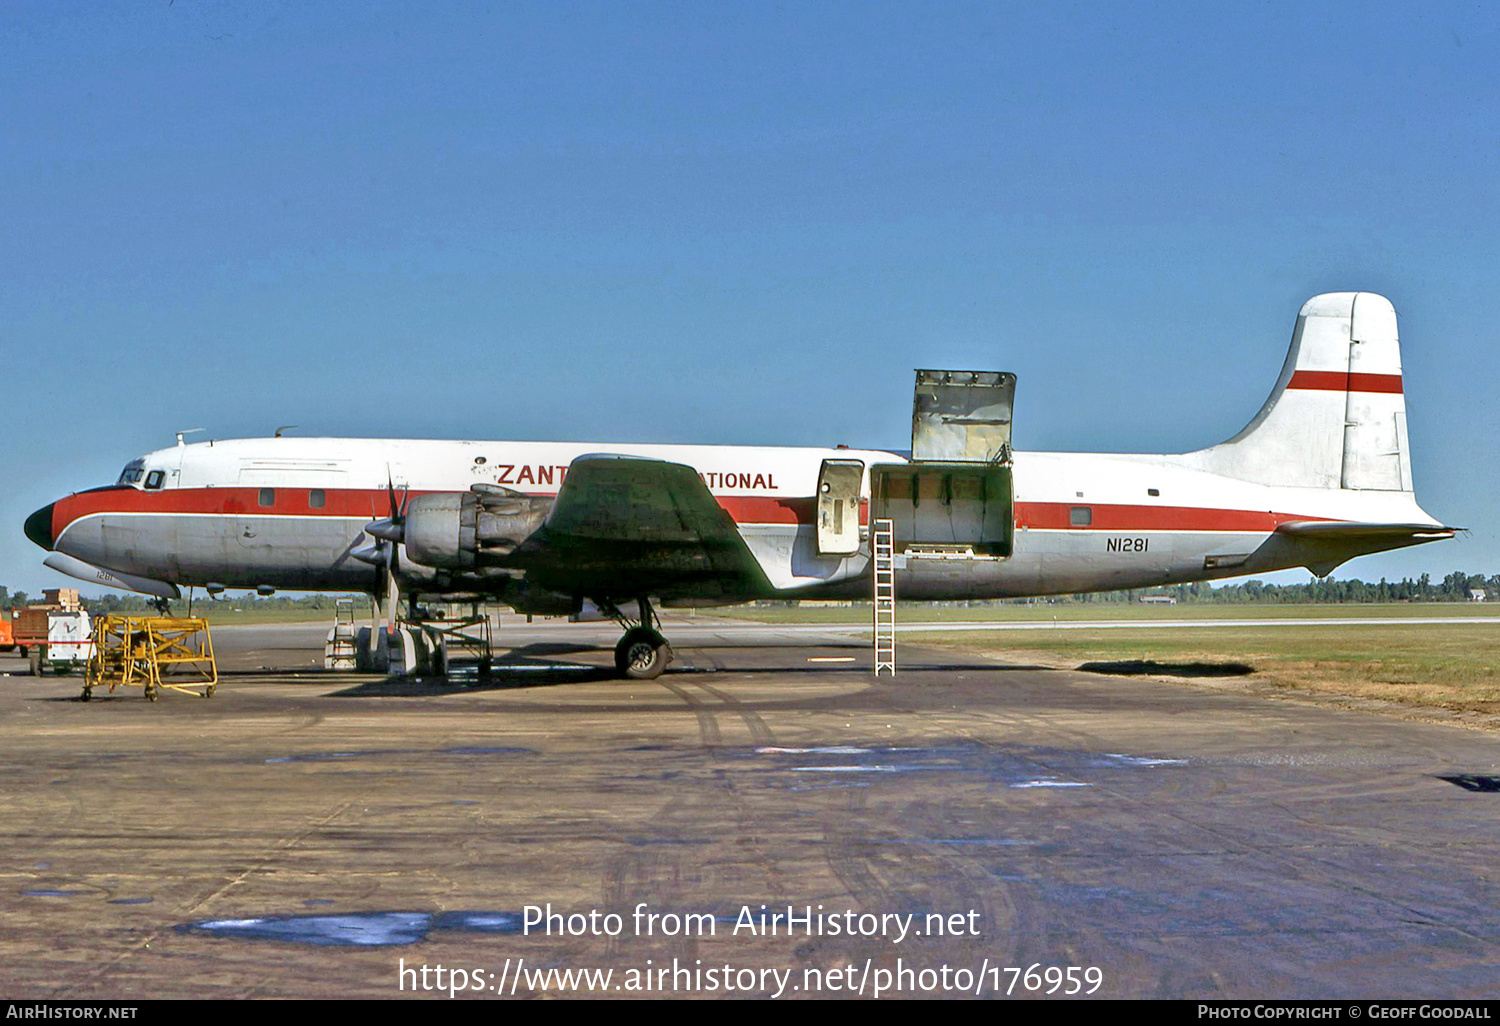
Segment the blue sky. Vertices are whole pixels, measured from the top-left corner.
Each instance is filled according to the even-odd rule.
[[[907,446],[914,366],[1008,369],[1019,374],[1016,439],[1020,449],[1185,451],[1229,437],[1258,410],[1280,367],[1298,305],[1316,292],[1362,288],[1389,295],[1399,311],[1418,498],[1434,516],[1472,529],[1457,541],[1348,563],[1341,577],[1500,570],[1495,377],[1500,346],[1500,18],[1478,4],[450,3],[47,3],[0,8],[0,336],[8,405],[0,536],[0,582],[33,590],[62,583],[20,533],[25,514],[66,492],[112,481],[125,460],[195,426],[225,438],[297,423],[305,434]]]

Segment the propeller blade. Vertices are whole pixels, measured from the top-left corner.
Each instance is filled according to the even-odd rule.
[[[384,562],[385,617],[388,651],[392,651],[396,641],[395,627],[398,617],[400,593],[397,571],[398,558],[397,549],[404,536],[404,520],[410,488],[404,483],[401,496],[398,503],[391,467],[387,464],[387,493],[389,513],[387,518],[376,520],[366,526],[367,533],[381,540],[380,546],[383,550]]]
[[[392,567],[392,563],[388,561],[385,574],[386,598],[385,616],[388,647],[396,644],[395,625],[397,619],[399,599],[399,587],[397,579]]]

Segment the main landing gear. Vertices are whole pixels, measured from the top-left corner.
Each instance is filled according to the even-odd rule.
[[[662,673],[672,658],[671,647],[660,631],[660,622],[646,597],[642,596],[637,600],[641,616],[638,622],[628,617],[613,605],[600,607],[627,629],[615,649],[615,666],[622,677],[641,680],[654,679]]]

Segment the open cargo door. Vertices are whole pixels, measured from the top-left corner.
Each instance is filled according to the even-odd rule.
[[[1012,374],[1000,372],[920,370],[916,374],[911,457],[913,461],[1008,463],[1010,459],[1011,425],[1016,377]]]
[[[1008,558],[1013,548],[1014,502],[1010,444],[1015,375],[1001,372],[917,370],[911,463],[872,466],[872,517],[894,520],[896,551],[911,557],[952,558]]]

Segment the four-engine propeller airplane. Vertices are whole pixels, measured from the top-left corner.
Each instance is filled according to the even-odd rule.
[[[627,628],[616,650],[616,665],[627,677],[654,678],[671,658],[652,605],[729,603],[758,598],[860,597],[871,594],[870,521],[887,517],[895,522],[897,592],[909,599],[1000,598],[1155,586],[1302,567],[1322,576],[1351,557],[1454,536],[1418,506],[1413,491],[1395,311],[1387,299],[1369,292],[1315,296],[1299,312],[1286,362],[1269,400],[1245,429],[1221,445],[1177,455],[1011,452],[1012,375],[988,372],[918,371],[911,453],[854,449],[272,437],[179,444],[129,461],[116,484],[68,495],[29,516],[24,531],[49,554],[45,565],[82,579],[167,598],[183,587],[358,591],[385,596],[389,624],[399,594],[498,601],[524,613],[572,614],[591,603]]]

